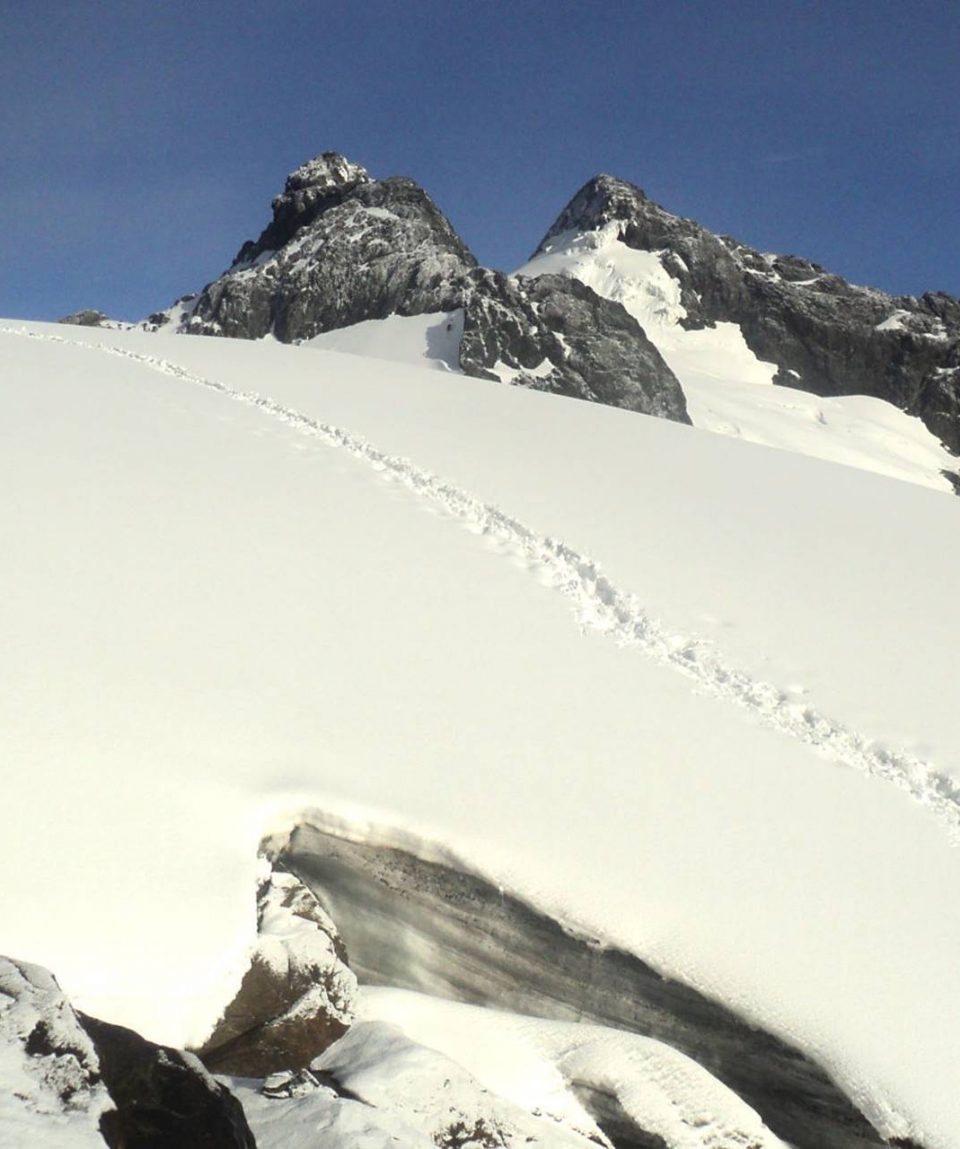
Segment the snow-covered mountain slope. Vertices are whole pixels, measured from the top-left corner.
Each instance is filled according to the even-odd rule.
[[[772,386],[781,369],[776,362],[764,362],[751,350],[738,323],[720,320],[709,326],[684,327],[687,315],[675,252],[638,250],[623,243],[624,223],[616,219],[593,230],[562,232],[549,236],[533,259],[517,271],[519,275],[565,274],[576,278],[607,298],[620,303],[636,318],[682,384],[691,420],[698,427],[911,481],[940,490],[956,490],[958,461],[916,415],[908,414],[883,399],[857,394],[832,397],[799,390],[800,375],[792,372],[797,387]]]
[[[257,241],[246,241],[229,269],[205,288],[143,321],[144,330],[314,342],[329,349],[439,365],[474,375],[695,423],[704,428],[913,481],[945,491],[960,490],[960,301],[935,291],[917,299],[854,286],[805,259],[762,253],[662,209],[635,186],[605,174],[590,180],[563,209],[530,261],[513,277],[477,266],[473,256],[423,189],[407,178],[376,179],[337,153],[323,153],[291,173],[273,204],[273,218]],[[105,325],[100,313],[83,311],[68,321]]]
[[[11,540],[2,569],[2,848],[10,881],[2,889],[0,949],[49,965],[81,1008],[174,1044],[201,1040],[236,989],[255,941],[256,848],[262,834],[312,806],[358,837],[449,853],[556,916],[712,994],[825,1063],[881,1132],[940,1148],[960,1146],[960,1002],[955,973],[960,936],[960,722],[950,683],[959,614],[951,575],[960,563],[957,502],[910,485],[617,410],[475,380],[314,349],[5,323],[0,333],[4,370],[3,537]]]
[[[890,295],[879,290],[852,285],[818,265],[796,256],[762,253],[731,237],[715,235],[697,222],[674,215],[649,199],[639,187],[603,174],[587,182],[561,213],[536,251],[537,256],[562,249],[573,235],[610,230],[632,251],[657,255],[678,287],[688,329],[732,323],[738,325],[747,346],[762,362],[776,364],[776,383],[824,396],[875,396],[920,417],[931,432],[954,452],[960,452],[960,301],[940,292],[928,292],[919,298]]]

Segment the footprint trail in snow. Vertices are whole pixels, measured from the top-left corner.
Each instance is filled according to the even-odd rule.
[[[947,828],[952,843],[960,846],[960,785],[914,755],[880,745],[811,706],[797,702],[789,691],[759,680],[727,663],[714,648],[696,637],[667,632],[630,592],[622,591],[603,574],[598,564],[562,541],[537,534],[532,528],[405,459],[381,452],[360,436],[297,412],[261,394],[234,389],[216,380],[193,374],[172,361],[114,346],[93,344],[19,328],[0,328],[3,333],[83,348],[125,358],[183,382],[217,392],[232,401],[255,408],[325,445],[343,450],[429,503],[436,505],[475,532],[489,537],[566,598],[580,629],[598,632],[622,646],[638,647],[650,659],[684,674],[706,693],[739,706],[767,727],[793,738],[843,764],[900,789],[934,813]]]

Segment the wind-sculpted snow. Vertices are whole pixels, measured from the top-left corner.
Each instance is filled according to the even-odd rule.
[[[464,524],[473,532],[490,538],[567,600],[574,619],[583,630],[598,633],[620,645],[638,648],[649,658],[688,677],[702,691],[736,705],[765,726],[802,743],[840,763],[897,788],[934,813],[947,830],[953,843],[960,844],[960,786],[930,763],[904,751],[877,744],[853,728],[807,704],[798,703],[788,690],[749,675],[727,662],[715,646],[694,636],[668,631],[632,593],[617,586],[595,561],[564,541],[541,535],[528,525],[405,459],[385,454],[363,438],[341,428],[310,417],[257,392],[236,390],[217,380],[192,373],[169,359],[107,344],[92,344],[22,328],[3,328],[6,333],[82,347],[125,358],[186,383],[212,390],[235,402],[255,408],[306,435],[350,454],[385,477]]]

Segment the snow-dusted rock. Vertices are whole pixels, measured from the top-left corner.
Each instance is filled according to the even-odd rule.
[[[264,1076],[277,1071],[303,1067],[346,1031],[353,1017],[357,980],[346,964],[346,955],[335,926],[312,893],[292,874],[268,870],[260,885],[257,902],[258,930],[257,946],[238,992],[199,1051],[204,1063],[216,1071],[245,1076]]]
[[[40,1145],[55,1149],[83,1149],[104,1146],[99,1130],[100,1117],[113,1105],[102,1079],[100,1064],[94,1045],[51,973],[41,967],[3,957],[0,961],[0,1144],[6,1147]]]
[[[202,291],[184,326],[187,333],[256,338],[269,334],[284,342],[311,338],[322,332],[397,313],[408,315],[455,308],[459,303],[462,277],[476,262],[447,220],[418,185],[406,178],[371,181],[363,169],[330,152],[297,168],[287,179],[284,192],[273,200],[273,219],[256,242],[244,243],[230,269]]]
[[[721,323],[738,324],[751,351],[761,360],[776,365],[776,383],[826,396],[861,395],[878,397],[922,418],[928,428],[955,452],[960,452],[960,385],[955,370],[960,349],[960,301],[941,293],[928,293],[919,298],[891,296],[879,290],[855,286],[806,259],[761,253],[734,239],[715,235],[694,221],[674,216],[648,198],[639,187],[603,174],[589,181],[573,198],[549,230],[534,256],[546,254],[563,236],[594,232],[615,224],[619,239],[632,250],[659,253],[668,272],[680,285],[685,327],[700,328]]]
[[[168,1145],[186,1149],[256,1149],[240,1105],[227,1088],[214,1080],[194,1055],[151,1043],[132,1031],[75,1012],[50,972],[37,966],[0,957],[0,1146],[16,1149],[43,1145],[46,1149],[118,1149],[162,1149]]]
[[[677,380],[635,319],[619,304],[601,298],[593,289],[565,276],[545,276],[538,278],[506,277],[496,272],[475,273],[476,284],[468,300],[459,366],[467,373],[586,399],[687,423],[686,403]]]
[[[59,323],[66,325],[97,327],[116,326],[104,312],[94,309],[83,309],[60,318]]]
[[[410,1040],[398,1027],[382,1022],[357,1023],[350,1032],[313,1063],[312,1069],[334,1083],[335,1088],[381,1111],[397,1114],[402,1120],[425,1134],[439,1149],[492,1149],[543,1145],[587,1149],[587,1136],[561,1127],[550,1119],[540,1119],[487,1090],[467,1071],[445,1055]],[[603,1141],[595,1127],[589,1130],[595,1140]]]

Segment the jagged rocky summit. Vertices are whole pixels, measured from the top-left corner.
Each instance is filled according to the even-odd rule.
[[[937,291],[916,298],[853,285],[819,265],[796,256],[762,253],[735,239],[713,234],[696,222],[673,215],[648,198],[641,189],[607,174],[591,179],[567,205],[535,252],[540,256],[565,235],[582,235],[613,226],[621,243],[634,250],[658,254],[665,270],[679,285],[685,316],[680,321],[688,330],[729,322],[739,325],[748,347],[760,359],[777,365],[775,383],[825,396],[864,395],[880,398],[917,417],[954,453],[960,453],[960,300]]]
[[[244,243],[229,270],[195,296],[149,318],[146,325],[154,329],[174,327],[185,333],[256,339],[268,336],[291,343],[371,319],[463,311],[459,366],[467,374],[496,380],[506,373],[514,383],[687,422],[685,401],[679,383],[637,322],[618,304],[565,277],[529,279],[478,267],[477,261],[424,190],[408,178],[371,179],[363,168],[334,153],[324,153],[292,172],[273,204],[273,219],[257,240]]]

